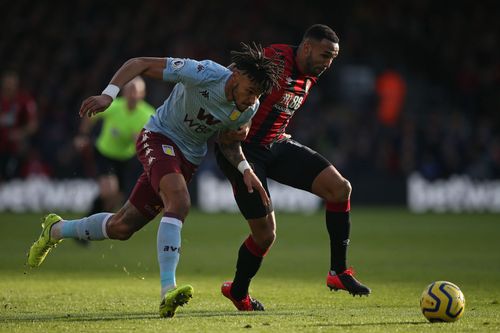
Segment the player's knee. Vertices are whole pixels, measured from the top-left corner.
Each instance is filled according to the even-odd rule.
[[[168,212],[176,214],[179,218],[184,219],[186,218],[189,212],[191,205],[191,201],[189,196],[188,194],[186,195],[180,195],[173,200],[170,201],[166,207]]]
[[[344,193],[344,197],[347,201],[349,199],[352,192],[352,186],[350,182],[346,179],[344,177],[343,181]]]
[[[270,234],[265,238],[264,239],[262,244],[262,248],[267,252],[270,249],[274,242],[276,238],[276,236],[275,232],[274,232]]]
[[[267,251],[273,244],[276,238],[276,234],[275,230],[274,230],[258,235],[253,235],[253,239],[254,238],[256,243],[262,250]]]
[[[338,203],[349,201],[352,190],[352,187],[350,182],[347,179],[343,178],[341,180],[335,183],[335,185],[330,186],[329,190],[327,194],[327,198],[324,198],[329,202],[340,202]]]

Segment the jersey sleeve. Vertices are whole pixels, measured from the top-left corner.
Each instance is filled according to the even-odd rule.
[[[250,121],[256,113],[258,109],[260,104],[258,100],[257,101],[252,108],[250,108],[241,114],[241,115],[238,119],[238,121],[234,122],[230,127],[230,129],[235,130],[239,129],[242,125],[244,125]]]
[[[198,61],[186,58],[174,58],[166,57],[166,65],[163,74],[163,80],[169,82],[182,83],[186,85],[197,85],[205,83],[213,79],[213,71],[210,69],[211,63],[206,61]]]

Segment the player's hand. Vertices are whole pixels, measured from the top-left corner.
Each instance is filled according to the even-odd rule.
[[[270,199],[268,195],[261,182],[252,169],[247,169],[244,171],[243,178],[244,182],[246,185],[249,193],[253,193],[254,188],[258,191],[262,201],[265,206],[268,207],[270,206]]]
[[[105,110],[110,106],[113,101],[112,97],[107,95],[103,94],[104,95],[92,96],[84,100],[81,106],[79,113],[80,117],[86,116],[90,117],[96,114]]]

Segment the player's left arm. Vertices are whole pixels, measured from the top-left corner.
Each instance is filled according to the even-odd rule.
[[[242,150],[241,143],[240,141],[234,141],[230,142],[224,142],[226,143],[219,142],[219,147],[221,151],[229,162],[240,171],[243,175],[243,180],[247,187],[249,193],[253,193],[254,188],[258,191],[260,196],[263,203],[266,207],[270,206],[270,200],[268,195],[261,182],[254,172],[250,165],[246,159]]]
[[[237,168],[240,163],[247,160],[246,159],[242,150],[241,143],[239,140],[224,140],[223,142],[219,141],[219,147],[221,151],[225,157],[233,166]]]

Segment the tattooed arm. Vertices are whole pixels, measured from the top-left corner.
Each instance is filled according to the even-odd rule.
[[[237,168],[240,162],[244,161],[245,157],[243,153],[240,140],[241,141],[245,139],[249,131],[251,123],[251,119],[250,121],[240,127],[236,130],[225,130],[219,131],[217,139],[221,151],[229,162],[235,167]]]
[[[241,145],[241,141],[245,139],[249,131],[251,123],[251,119],[250,121],[240,127],[236,130],[223,130],[219,131],[217,139],[221,151],[226,158],[234,167],[238,168],[239,163],[245,160]],[[242,173],[244,172],[240,170]]]
[[[258,191],[262,201],[266,207],[270,207],[270,200],[261,182],[252,169],[246,160],[246,159],[242,150],[241,143],[240,141],[219,140],[219,147],[225,158],[236,168],[243,174],[243,180],[247,187],[249,193],[253,193],[253,187]]]
[[[225,158],[236,168],[238,167],[239,163],[246,159],[242,150],[241,143],[242,142],[238,141],[219,140],[219,147]]]

